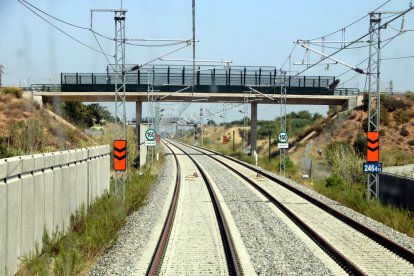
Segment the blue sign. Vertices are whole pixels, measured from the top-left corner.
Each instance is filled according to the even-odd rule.
[[[374,163],[367,162],[363,163],[363,171],[366,173],[378,173],[382,172],[382,163]]]

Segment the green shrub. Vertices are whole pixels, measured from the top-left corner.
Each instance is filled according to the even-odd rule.
[[[327,154],[327,160],[329,165],[333,165],[334,162],[335,154],[342,151],[349,151],[351,147],[349,141],[334,141],[328,145],[326,150]]]
[[[394,118],[396,123],[401,125],[402,124],[408,123],[410,120],[411,116],[409,112],[404,110],[399,110],[395,112]]]
[[[397,99],[394,97],[387,97],[382,103],[383,106],[390,112],[396,111],[397,109],[401,109],[405,110],[408,106],[409,108],[409,104],[402,100],[398,99]]]
[[[408,130],[406,128],[402,128],[404,129],[401,129],[400,134],[401,136],[406,137],[410,134]]]
[[[382,125],[389,126],[390,124],[390,118],[389,111],[385,108],[381,108],[380,111],[380,122]]]
[[[361,184],[365,182],[365,177],[362,171],[362,166],[363,160],[359,154],[357,154],[348,141],[335,141],[328,145],[326,152],[327,159],[328,163],[332,168],[334,173],[341,177],[346,183]]]
[[[23,93],[23,89],[22,88],[14,87],[1,87],[0,89],[0,93],[5,94],[9,94],[15,96],[17,98],[22,98]]]
[[[366,155],[367,147],[367,142],[366,137],[364,133],[359,133],[355,141],[354,142],[353,146],[356,153],[361,156],[361,157]]]
[[[368,110],[369,102],[369,98],[368,93],[364,93],[362,103],[363,101],[363,107],[362,107],[364,111],[367,111]]]
[[[414,146],[414,139],[412,139],[408,141],[407,144],[410,146]]]
[[[344,182],[340,176],[335,173],[334,173],[329,176],[329,177],[325,179],[325,186],[328,187],[336,187],[343,186],[344,184]]]
[[[414,93],[410,91],[409,90],[406,94],[406,98],[411,101],[414,101]]]

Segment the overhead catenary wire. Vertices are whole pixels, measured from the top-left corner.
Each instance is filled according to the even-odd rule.
[[[349,24],[344,27],[340,28],[339,30],[335,31],[323,36],[311,39],[309,39],[309,41],[322,39],[325,38],[325,39],[330,36],[337,33],[344,31],[342,30],[348,28],[357,23],[361,21],[366,18],[369,14],[363,16]],[[384,6],[392,0],[388,0],[382,4],[375,9],[374,8],[374,12],[378,10]]]
[[[86,27],[75,24],[64,20],[52,15],[52,14],[46,12],[27,1],[25,0],[17,0],[27,8],[47,22],[52,25],[52,24],[53,23],[49,22],[34,11],[35,10],[59,22],[70,26],[76,28],[89,31],[93,34],[109,40],[114,41],[115,39],[102,34],[94,30],[90,27]],[[187,43],[188,40],[175,40],[171,42],[167,43],[159,44],[140,44],[128,42],[128,38],[125,42],[126,45],[142,47],[167,47]],[[154,41],[147,39],[143,39],[139,41],[146,42],[154,42]],[[57,26],[53,27],[57,28]]]
[[[17,0],[17,1],[33,13],[40,18],[59,31],[78,43],[96,52],[101,53],[102,53],[100,50],[96,49],[89,45],[81,41],[63,30],[45,18],[38,13],[25,3],[27,2],[23,0]],[[108,56],[113,56],[106,53],[103,53]]]
[[[113,69],[111,70],[115,71],[115,68],[114,68],[109,60],[108,56],[104,54],[103,48],[102,47],[98,39],[95,34],[94,32],[93,35],[101,51],[105,58],[108,63],[108,65]]]
[[[295,75],[292,77],[295,77],[305,72],[309,69],[312,68],[323,61],[335,55],[343,50],[348,47],[356,43],[356,42],[361,40],[367,36],[373,31],[375,31],[383,27],[399,18],[414,9],[412,6],[400,13],[388,21],[382,24],[374,30],[372,30],[351,42],[345,45],[344,46],[343,48],[339,49],[331,54],[324,57],[319,61],[311,65],[305,69],[299,72]],[[396,35],[400,35],[400,32],[399,34]]]
[[[290,53],[284,62],[281,67],[281,71],[285,65],[289,60],[291,58],[292,54],[295,49],[297,45],[296,43],[295,43]]]
[[[410,55],[412,56],[406,56],[396,57],[382,58],[381,61],[388,60],[394,60],[405,59],[414,58],[414,55]]]
[[[383,41],[386,42],[383,46],[382,44],[382,49],[386,47],[389,44],[396,38],[404,33],[405,32],[401,32]],[[341,83],[341,85],[343,85],[348,82],[355,78],[356,77],[360,75],[359,72],[352,77]],[[348,69],[348,70],[344,72],[337,76],[335,77],[338,78],[342,76],[351,71],[352,71],[352,69]],[[362,61],[355,66],[358,66],[365,62],[370,58],[368,57]],[[383,60],[382,58],[381,60]]]

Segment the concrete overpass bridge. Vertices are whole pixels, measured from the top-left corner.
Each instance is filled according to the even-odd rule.
[[[252,138],[252,149],[255,150],[256,138],[257,104],[278,104],[280,99],[280,88],[283,77],[275,67],[264,67],[240,66],[224,67],[198,66],[195,74],[193,94],[193,72],[191,66],[163,65],[141,68],[134,72],[125,73],[126,89],[126,102],[136,102],[136,125],[140,124],[142,116],[142,102],[148,101],[148,84],[152,85],[159,102],[192,102],[215,103],[221,102],[234,103],[247,103],[251,104]],[[115,74],[108,69],[106,73],[61,73],[61,84],[36,84],[31,87],[35,96],[41,97],[43,102],[113,102],[115,98]],[[345,88],[337,89],[335,84],[339,81],[335,77],[327,76],[286,76],[285,80],[287,91],[287,104],[302,105],[340,105],[344,111],[362,105],[362,96],[356,88]]]

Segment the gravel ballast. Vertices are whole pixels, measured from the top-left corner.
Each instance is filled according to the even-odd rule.
[[[143,206],[136,212],[129,216],[126,224],[120,231],[117,239],[113,246],[101,257],[90,272],[89,275],[123,275],[140,274],[145,271],[149,256],[153,253],[148,250],[154,246],[154,239],[159,235],[158,230],[166,218],[162,215],[166,212],[171,201],[172,190],[174,190],[176,170],[175,161],[173,155],[166,155],[164,164],[159,174],[157,179],[146,198]]]
[[[259,197],[250,189],[235,175],[209,157],[197,155],[193,157],[207,170],[219,189],[231,213],[247,249],[253,266],[257,274],[262,275],[284,275],[288,274],[305,275],[331,275],[333,274],[320,259],[316,257],[310,249],[291,230],[271,208],[271,203]],[[195,152],[188,148],[188,152]]]
[[[299,237],[290,224],[285,222],[276,211],[273,205],[250,188],[238,177],[209,157],[200,155],[193,156],[210,175],[220,191],[237,227],[245,246],[255,272],[259,275],[325,275],[342,274],[343,271],[337,270],[333,264],[328,265],[324,258],[305,241],[303,237]],[[171,198],[175,183],[176,167],[173,155],[165,155],[165,163],[147,197],[143,206],[128,218],[127,224],[122,228],[115,243],[98,261],[90,272],[90,275],[143,275],[147,266],[166,214]],[[288,179],[272,174],[297,189],[311,196],[369,227],[409,249],[414,251],[414,239],[396,231],[387,226],[358,213],[306,187]],[[194,150],[186,147],[186,152],[195,152]]]

